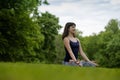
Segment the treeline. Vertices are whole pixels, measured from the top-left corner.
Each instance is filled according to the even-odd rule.
[[[48,12],[42,13],[38,13],[38,6],[40,6],[43,4],[49,4],[46,0],[42,1],[43,0],[1,0],[0,3],[0,61],[9,62],[20,62],[18,61],[27,62],[32,62],[53,63],[57,63],[61,64],[62,61],[65,55],[64,47],[63,42],[61,36],[61,34],[58,34],[58,30],[62,27],[58,24],[59,22],[59,18],[54,15],[53,15]],[[82,31],[81,33],[78,29],[77,31],[77,35],[76,36],[80,39],[82,47],[84,51],[91,60],[96,60],[94,61],[98,62],[101,67],[120,67],[120,22],[116,19],[111,19],[105,27],[105,31],[103,31],[98,34],[94,34],[90,36],[84,37],[82,35]],[[80,59],[82,59],[80,55]]]
[[[120,67],[120,22],[116,19],[111,19],[105,27],[105,31],[100,32],[98,35],[94,34],[93,35],[88,37],[84,37],[82,43],[83,41],[84,48],[86,52],[91,59],[95,59],[100,65],[100,66],[107,67]]]
[[[49,4],[46,0],[42,1],[44,0],[0,0],[0,61],[11,62],[23,61],[24,62],[42,62],[49,63],[54,62],[54,59],[56,56],[54,40],[55,40],[55,35],[59,34],[58,33],[58,29],[62,28],[61,27],[58,23],[59,23],[59,21],[58,17],[47,12],[43,13],[38,13],[38,6],[40,6],[43,4]]]
[[[113,67],[120,68],[120,22],[116,19],[111,19],[105,27],[105,31],[102,31],[98,34],[94,34],[90,36],[84,37],[81,36],[81,34],[78,34],[82,32],[77,31],[77,36],[80,40],[82,47],[84,51],[91,60],[95,60],[100,66],[101,67],[108,67],[112,68]],[[64,57],[65,53],[64,50],[61,49],[64,49],[63,43],[61,39],[61,35],[58,35],[56,39],[56,43],[57,53],[58,54],[57,59],[60,59],[55,61],[62,61]],[[80,59],[82,59],[81,57],[80,55]]]

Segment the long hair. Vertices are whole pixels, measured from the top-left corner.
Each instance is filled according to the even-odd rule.
[[[76,26],[76,24],[72,22],[67,22],[69,23],[66,23],[63,34],[62,35],[62,39],[64,39],[67,35],[68,37],[69,31],[70,26]],[[75,37],[75,34],[72,35]]]

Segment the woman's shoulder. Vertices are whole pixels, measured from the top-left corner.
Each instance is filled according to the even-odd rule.
[[[76,40],[80,42],[80,41],[77,37]]]
[[[68,37],[66,37],[62,40],[69,40]]]
[[[62,40],[65,42],[69,42],[69,38],[67,37],[66,37]]]

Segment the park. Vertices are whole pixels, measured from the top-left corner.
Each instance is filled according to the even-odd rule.
[[[62,38],[62,34],[59,33],[59,30],[65,26],[60,25],[59,22],[59,17],[53,14],[48,11],[44,12],[40,12],[38,11],[38,7],[42,6],[43,4],[48,6],[53,4],[49,4],[49,0],[1,0],[0,3],[0,80],[119,80],[120,78],[120,20],[117,18],[111,18],[108,22],[104,27],[104,31],[99,32],[98,34],[94,33],[88,36],[84,36],[82,35],[82,31],[78,29],[76,29],[76,36],[80,41],[83,49],[86,54],[89,58],[90,60],[94,60],[95,62],[99,64],[99,66],[97,67],[86,67],[70,66],[66,66],[62,64],[65,54],[64,46]],[[79,59],[82,60],[82,58],[79,54]]]

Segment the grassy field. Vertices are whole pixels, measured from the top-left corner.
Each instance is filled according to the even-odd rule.
[[[35,64],[27,63],[29,64],[25,63],[0,63],[0,80],[120,80],[120,69],[116,69],[100,68],[84,67],[85,68],[77,67],[65,66],[61,65],[49,64]]]

